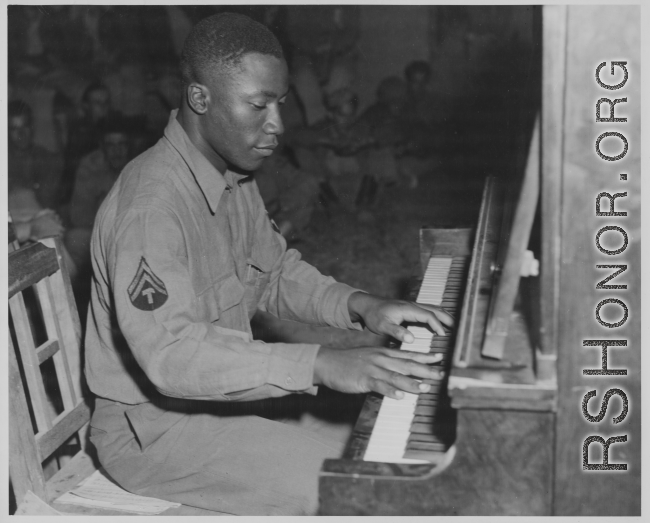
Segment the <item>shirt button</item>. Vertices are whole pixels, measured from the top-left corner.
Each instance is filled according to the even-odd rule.
[[[287,377],[285,381],[285,384],[288,385],[292,385],[293,383],[293,379],[291,377]]]

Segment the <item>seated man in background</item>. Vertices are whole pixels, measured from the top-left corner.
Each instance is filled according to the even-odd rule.
[[[8,210],[16,234],[16,238],[20,244],[49,237],[62,235],[65,229],[59,216],[55,211],[54,204],[62,166],[62,158],[32,143],[31,109],[23,102],[15,101],[8,104],[9,147],[8,164]],[[61,254],[65,257],[71,277],[76,276],[76,269],[65,249]]]
[[[115,113],[112,109],[110,94],[106,86],[99,82],[92,82],[85,90],[82,96],[79,116],[71,121],[68,126],[68,136],[65,154],[64,180],[61,188],[59,197],[62,205],[68,205],[71,198],[75,180],[75,175],[81,159],[99,147],[101,135],[101,126],[104,120]]]
[[[287,134],[286,141],[295,151],[301,167],[308,172],[318,173],[320,179],[321,193],[324,201],[340,202],[348,208],[353,208],[363,175],[360,152],[374,143],[374,139],[362,128],[355,125],[357,119],[358,101],[357,95],[348,89],[340,89],[326,96],[325,103],[328,116],[311,126],[291,129]]]
[[[250,321],[258,309],[281,319],[359,330],[362,323],[371,331],[412,343],[413,335],[400,325],[403,321],[423,322],[441,335],[452,318],[440,308],[379,298],[338,283],[304,262],[272,227],[251,172],[257,171],[274,150],[284,129],[280,109],[288,91],[288,71],[279,42],[266,27],[244,16],[225,12],[197,23],[186,40],[181,61],[184,89],[179,111],[172,111],[163,139],[127,165],[103,203],[96,218],[91,249],[94,276],[85,347],[85,371],[89,387],[96,397],[89,433],[103,467],[118,484],[132,492],[233,514],[314,514],[317,507],[317,475],[324,458],[339,457],[345,442],[315,431],[274,421],[274,411],[262,409],[259,401],[297,394],[315,394],[319,385],[345,393],[377,392],[394,398],[431,389],[418,379],[438,379],[441,371],[429,365],[440,360],[436,355],[372,347],[337,349],[310,343],[266,343],[253,339]]]
[[[364,175],[357,197],[357,205],[372,205],[377,202],[381,188],[397,183],[399,175],[398,161],[397,157],[402,150],[407,140],[408,130],[405,126],[404,111],[406,99],[406,84],[399,77],[391,76],[382,80],[377,89],[377,101],[363,112],[356,123],[356,127],[373,138],[373,146],[366,149],[363,159]]]
[[[329,109],[325,101],[326,96],[340,89],[352,90],[357,73],[357,42],[360,36],[361,18],[361,9],[355,5],[297,5],[287,9],[286,32],[292,55],[290,66],[293,83],[304,106],[307,125],[313,125],[325,118]]]
[[[417,187],[420,176],[432,175],[440,166],[439,153],[443,134],[442,127],[444,115],[444,108],[430,90],[431,66],[425,61],[418,60],[409,63],[405,69],[405,75],[407,83],[407,96],[403,114],[405,127],[408,131],[407,142],[401,147],[399,165],[401,174],[411,180],[410,187]]]
[[[90,259],[90,239],[96,214],[103,201],[113,186],[120,173],[131,158],[128,122],[120,115],[114,115],[100,122],[99,147],[81,159],[75,177],[75,183],[69,209],[71,227],[65,235],[65,244],[69,251],[79,272],[78,278],[72,282],[76,292],[83,302],[89,298],[91,270]]]
[[[430,85],[432,70],[428,62],[422,60],[418,60],[409,63],[405,68],[404,73],[407,85],[407,97],[406,114],[407,118],[414,120],[419,120],[428,125],[430,125],[435,121],[437,105],[435,97],[430,90]]]
[[[59,154],[53,153],[33,143],[32,110],[25,102],[16,100],[8,103],[8,176],[9,190],[19,187],[32,190],[38,203],[41,208],[55,209],[57,201],[57,193],[61,179],[63,166],[63,157]]]

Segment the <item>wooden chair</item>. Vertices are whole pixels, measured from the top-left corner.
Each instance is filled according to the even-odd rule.
[[[60,495],[70,490],[98,468],[91,445],[86,445],[86,432],[92,409],[84,396],[81,354],[81,327],[68,276],[62,257],[60,239],[49,239],[9,253],[9,307],[13,334],[9,333],[9,403],[10,425],[9,454],[10,477],[19,513],[33,513],[25,509],[28,503],[20,504],[27,499],[34,499],[30,492],[59,512],[71,514],[104,515],[127,515],[122,511],[82,507],[54,502]],[[76,440],[75,453],[50,479],[44,475],[42,463],[60,449]],[[185,506],[165,510],[161,515],[215,515],[219,513]],[[47,387],[41,367],[52,363],[60,397],[52,399],[51,387]],[[32,291],[39,306],[27,308],[25,301]],[[34,326],[35,315],[40,317],[42,334]]]

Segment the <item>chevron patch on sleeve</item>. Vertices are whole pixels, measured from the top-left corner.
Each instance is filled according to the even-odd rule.
[[[140,263],[134,278],[127,290],[132,304],[137,308],[144,311],[152,311],[160,307],[167,301],[168,295],[166,288],[162,280],[155,275],[147,263],[144,257],[141,257]]]

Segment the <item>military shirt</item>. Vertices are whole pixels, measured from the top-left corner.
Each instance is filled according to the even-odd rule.
[[[281,396],[294,392],[314,393],[313,368],[319,345],[270,343],[253,340],[249,321],[258,308],[283,319],[344,328],[361,328],[348,317],[347,300],[357,290],[328,278],[300,259],[298,251],[287,249],[283,237],[274,230],[252,177],[226,170],[222,175],[193,145],[173,112],[161,141],[127,165],[100,208],[94,226],[91,249],[94,278],[87,326],[85,370],[89,388],[98,396],[130,405],[147,402],[156,394],[178,398],[229,401]]]

